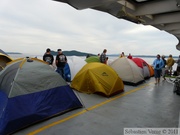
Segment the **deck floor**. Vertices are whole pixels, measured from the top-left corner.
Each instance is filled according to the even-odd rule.
[[[124,128],[175,128],[179,127],[180,98],[180,96],[173,93],[173,84],[168,81],[163,81],[158,85],[154,85],[154,79],[153,77],[144,83],[140,85],[136,86],[131,86],[125,85],[125,92],[109,98],[94,94],[89,95],[83,93],[75,92],[83,104],[84,108],[77,109],[58,116],[52,118],[37,124],[33,125],[18,132],[14,133],[14,135],[123,135]]]

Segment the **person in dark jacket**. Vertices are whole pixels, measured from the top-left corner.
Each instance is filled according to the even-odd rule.
[[[166,79],[165,77],[166,73],[166,66],[165,68],[166,64],[166,60],[164,55],[162,55],[162,59],[164,63],[164,65],[162,69],[162,76],[164,79],[165,81]]]
[[[100,62],[106,64],[107,59],[106,54],[107,50],[105,49],[104,49],[102,54],[101,52],[100,58]]]
[[[62,77],[63,78],[65,79],[64,70],[65,65],[67,62],[67,60],[66,55],[64,55],[61,49],[56,50],[58,51],[58,53],[56,57],[56,64],[57,68],[56,72],[58,72]]]
[[[53,54],[52,56],[51,51],[48,47],[46,50],[46,52],[43,56],[43,60],[49,64],[49,65],[53,65],[54,59]]]

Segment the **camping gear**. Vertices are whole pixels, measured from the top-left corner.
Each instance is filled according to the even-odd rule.
[[[87,58],[84,60],[88,63],[95,62],[100,62],[100,60],[99,56],[91,56]]]
[[[71,87],[80,92],[88,93],[89,94],[96,93],[101,94],[108,97],[124,91],[124,85],[121,79],[122,78],[119,78],[116,72],[110,67],[104,64],[97,62],[92,62],[94,63],[89,63],[84,66],[76,75],[73,80],[72,79]]]
[[[149,66],[147,62],[141,58],[137,58],[139,57],[136,58],[132,58],[132,62],[133,60],[137,65],[139,67],[142,69],[141,71],[145,79],[151,78],[150,77],[150,71]]]
[[[71,82],[71,75],[70,68],[68,63],[66,63],[64,69],[64,78],[67,82]]]
[[[7,55],[3,53],[0,53],[0,71],[3,70],[8,62],[12,61],[12,58],[11,58]]]
[[[134,86],[139,84],[143,82],[144,82],[144,78],[142,72],[141,73],[141,68],[136,65],[132,60],[125,57],[121,57],[123,58],[118,58],[116,59],[112,62],[111,62],[110,66],[114,69],[121,79],[123,80],[124,84],[130,85],[134,85]]]
[[[0,135],[10,134],[25,127],[56,115],[61,114],[76,108],[82,107],[82,105],[70,87],[61,76],[57,73],[45,62],[39,59],[35,58],[21,58],[15,60],[11,62],[5,67],[3,71],[0,72]]]

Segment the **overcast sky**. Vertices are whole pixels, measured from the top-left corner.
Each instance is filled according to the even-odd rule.
[[[123,51],[126,54],[130,53],[132,54],[151,55],[162,54],[167,55],[171,54],[175,56],[180,54],[178,50],[176,50],[176,45],[178,41],[174,36],[169,34],[165,32],[149,26],[138,25],[115,17],[110,15],[110,14],[90,9],[78,10],[66,4],[50,0],[0,0],[0,49],[6,52],[15,52],[35,54],[44,54],[46,47],[56,51],[59,47],[63,50],[74,50],[96,54],[101,53],[105,47],[108,50],[106,54],[119,54]]]

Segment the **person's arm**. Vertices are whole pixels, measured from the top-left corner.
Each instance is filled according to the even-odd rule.
[[[56,67],[58,64],[58,54],[56,57]]]
[[[65,57],[65,61],[67,64],[67,59],[66,55],[64,55]]]
[[[52,64],[54,61],[54,56],[52,54]]]
[[[165,61],[161,60],[160,67],[161,70],[164,66],[164,62]]]
[[[43,61],[45,61],[45,55],[43,55]]]
[[[52,58],[51,63],[52,66],[54,61],[54,56],[52,54],[51,60]]]

